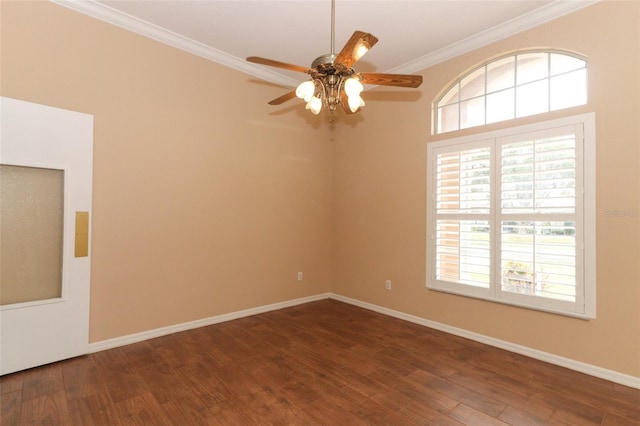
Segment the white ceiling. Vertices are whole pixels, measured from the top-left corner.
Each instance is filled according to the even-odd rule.
[[[290,71],[246,63],[246,56],[258,56],[307,67],[316,57],[331,52],[331,0],[51,0],[62,5],[277,84],[294,86],[305,77]],[[405,73],[414,73],[441,61],[574,11],[590,4],[595,0],[552,1],[548,0],[336,0],[335,49],[337,53],[355,30],[369,32],[379,38],[379,42],[355,67],[357,71]]]

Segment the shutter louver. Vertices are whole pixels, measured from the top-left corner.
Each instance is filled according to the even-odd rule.
[[[457,152],[440,153],[437,158],[436,185],[436,278],[441,280],[488,288],[490,280],[490,247],[488,215],[490,211],[490,148],[485,147]]]

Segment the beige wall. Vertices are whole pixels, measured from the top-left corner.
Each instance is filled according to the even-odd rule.
[[[636,269],[640,261],[640,216],[606,217],[606,209],[640,211],[640,139],[639,120],[640,2],[602,3],[423,71],[426,83],[417,91],[387,89],[367,92],[365,111],[328,127],[296,105],[272,110],[265,102],[282,94],[282,89],[49,3],[2,2],[1,95],[95,114],[95,144],[91,342],[328,291],[627,374],[640,377],[640,280]],[[430,135],[431,101],[456,76],[492,56],[528,46],[572,49],[589,57],[589,105],[547,115],[543,118],[596,111],[597,158],[598,319],[585,321],[429,291],[425,287],[426,143],[443,138]],[[393,280],[393,291],[384,291],[384,279]],[[304,271],[304,283],[296,282],[296,271]]]
[[[47,2],[2,2],[1,88],[1,95],[92,114],[95,121],[91,312],[90,338],[93,342],[221,314],[322,293],[329,291],[331,266],[331,222],[332,144],[327,141],[327,130],[301,111],[282,114],[266,103],[286,91],[205,60]],[[297,282],[297,271],[304,272],[304,282]]]
[[[431,320],[631,375],[640,377],[640,202],[640,2],[604,2],[424,70],[424,82],[418,102],[401,102],[402,94],[388,93],[397,101],[386,104],[369,102],[363,115],[365,121],[356,127],[342,127],[336,135],[334,185],[334,292],[350,297]],[[431,291],[425,288],[426,143],[471,132],[453,132],[445,136],[432,136],[430,128],[431,103],[440,91],[457,76],[491,57],[518,49],[539,47],[563,48],[579,52],[589,58],[589,102],[586,106],[537,117],[546,119],[592,111],[596,113],[597,145],[597,320],[586,321]],[[607,217],[606,210],[627,210],[633,214],[625,217]],[[385,279],[392,279],[393,291],[384,290]],[[509,122],[509,126],[534,120],[530,118]],[[484,131],[506,125],[485,126]]]

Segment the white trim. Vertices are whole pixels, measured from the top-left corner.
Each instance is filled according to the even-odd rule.
[[[273,83],[289,87],[294,87],[298,85],[299,81],[267,68],[253,64],[224,52],[130,15],[93,0],[49,0],[52,2],[108,23],[195,55],[236,70]]]
[[[556,365],[633,388],[640,389],[640,378],[567,358],[495,338],[458,328],[387,308],[332,293],[330,298],[396,318],[441,331],[502,349]]]
[[[49,0],[52,2],[84,14],[171,46],[275,84],[291,87],[297,87],[299,81],[264,67],[246,62],[243,58],[236,57],[125,13],[93,0]],[[573,12],[595,3],[600,0],[582,0],[580,1],[556,1],[519,17],[479,33],[388,71],[394,73],[414,73],[481,47]]]
[[[556,1],[499,25],[449,45],[443,48],[388,71],[392,73],[413,73],[422,70],[503,39],[574,12],[598,2],[599,0],[585,0],[583,1]]]
[[[111,339],[96,342],[89,344],[89,354],[179,332],[233,320],[316,301],[327,299],[336,300],[396,318],[496,347],[596,377],[634,388],[640,389],[640,378],[545,352],[440,323],[409,314],[333,293],[326,293],[229,313],[203,319],[147,331]]]
[[[220,323],[251,316],[276,310],[282,309],[329,298],[330,294],[326,293],[272,304],[224,314],[202,319],[160,328],[100,341],[89,344],[89,353],[93,353],[139,342],[175,333]]]
[[[333,293],[325,293],[225,314],[189,322],[91,343],[89,347],[89,354],[126,345],[174,333],[206,326],[307,303],[327,299],[332,299],[373,311],[385,315],[441,331],[546,362],[633,388],[640,389],[640,378],[556,355],[491,337],[426,319],[337,294]]]
[[[510,139],[519,140],[522,134],[528,139],[552,132],[560,131],[565,127],[574,128],[576,139],[576,153],[579,159],[576,165],[576,189],[584,191],[577,195],[585,200],[583,207],[576,206],[575,216],[576,224],[576,284],[577,296],[575,302],[564,301],[500,291],[497,264],[493,264],[492,280],[489,289],[438,279],[435,275],[434,256],[427,256],[426,263],[432,268],[427,270],[426,285],[429,289],[537,310],[555,313],[587,320],[596,318],[595,231],[595,176],[595,170],[588,170],[587,166],[595,166],[595,113],[591,112],[582,114],[474,134],[435,141],[427,144],[427,197],[436,193],[436,154],[459,150],[473,149],[489,141],[497,148]],[[434,202],[426,211],[427,237],[427,252],[436,253],[435,227],[436,219],[440,217],[458,218],[453,215],[437,214]],[[499,229],[494,227],[491,236],[493,262],[498,262],[500,257],[495,258],[499,238],[493,238]],[[491,180],[495,186],[500,180],[500,171],[494,167],[491,171]],[[516,220],[532,220],[537,217],[542,217],[538,213],[522,216]],[[495,223],[499,223],[501,209],[497,209],[492,216]],[[459,218],[477,219],[479,215],[461,214]],[[499,148],[492,155],[499,164]],[[588,243],[593,245],[585,246],[584,235],[590,235]],[[554,220],[562,220],[563,215],[553,214]],[[495,206],[496,200],[492,198],[492,210]],[[516,215],[509,215],[511,221],[516,219]],[[589,213],[586,208],[594,208]]]
[[[596,262],[596,201],[597,197],[596,188],[596,177],[597,173],[596,162],[596,143],[585,138],[596,138],[596,131],[595,112],[592,116],[583,121],[584,126],[583,131],[584,142],[583,147],[583,161],[582,168],[591,171],[584,176],[583,186],[584,190],[583,196],[584,226],[584,237],[583,242],[584,258],[585,290],[584,299],[590,302],[585,305],[585,315],[592,317],[596,316],[597,299],[596,292],[597,287],[594,283],[597,277]]]
[[[62,270],[61,279],[62,291],[61,296],[41,301],[12,304],[0,310],[0,375],[27,369],[87,353],[89,341],[90,291],[91,273],[91,253],[84,257],[76,257],[74,251],[75,229],[75,211],[87,212],[91,219],[92,193],[94,124],[93,115],[5,97],[0,97],[0,155],[2,164],[52,168],[63,173],[62,249],[60,253]],[[89,232],[89,248],[91,244],[91,232]]]

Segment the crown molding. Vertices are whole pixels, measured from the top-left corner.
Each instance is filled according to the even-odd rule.
[[[272,83],[294,88],[300,82],[272,70],[249,63],[242,59],[183,36],[105,5],[92,0],[49,0],[54,3],[127,30],[214,62]]]
[[[179,49],[269,82],[288,87],[296,87],[299,81],[267,68],[249,63],[242,59],[175,33],[92,0],[49,0],[54,3]],[[467,38],[388,71],[392,73],[402,73],[411,74],[497,41],[589,6],[601,0],[558,0],[552,3],[475,35]]]
[[[521,32],[527,30],[589,6],[601,0],[556,0],[556,1],[540,8],[462,40],[388,71],[392,73],[404,73],[408,74],[415,73],[445,61]]]

